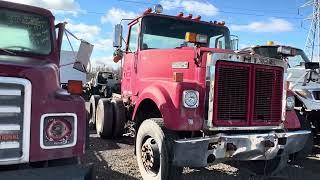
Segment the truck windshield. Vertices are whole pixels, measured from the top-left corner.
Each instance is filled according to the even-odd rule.
[[[297,55],[293,56],[286,57],[286,59],[290,68],[291,67],[299,66],[305,62],[309,62],[309,60],[307,56],[305,55],[304,51],[300,49],[296,49],[296,54]],[[273,46],[269,47],[258,47],[254,48],[255,53],[265,57],[275,58],[278,59],[282,59],[282,55],[277,52],[278,47],[276,46]]]
[[[39,15],[22,12],[5,9],[0,8],[0,41],[0,49],[6,50],[12,52],[20,52],[45,55],[49,54],[51,51],[52,42],[51,40],[49,19],[45,17]]]
[[[195,22],[188,20],[178,19],[165,17],[151,16],[145,16],[142,21],[141,49],[155,49],[176,48],[183,47],[188,45],[185,41],[185,36],[186,32],[189,32],[206,35],[208,36],[208,44],[202,45],[205,47],[226,49],[230,49],[230,38],[229,31],[226,27],[220,26],[211,25],[206,23],[199,22]]]

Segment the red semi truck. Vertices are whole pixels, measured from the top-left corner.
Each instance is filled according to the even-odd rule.
[[[87,138],[87,114],[84,100],[77,94],[82,91],[81,83],[75,82],[70,82],[68,92],[60,88],[59,70],[60,56],[60,52],[64,30],[64,23],[55,26],[54,21],[54,17],[50,11],[41,8],[8,2],[4,1],[0,1],[0,32],[1,36],[0,47],[0,169],[8,169],[13,167],[49,167],[57,165],[65,165],[72,162],[73,163],[85,153]],[[0,173],[0,179],[7,179],[19,177],[21,179],[44,179],[51,176],[50,171],[42,171],[38,169],[28,168],[29,170],[18,173],[14,171]],[[76,171],[63,167],[51,173],[58,171],[57,178],[61,179],[70,177]],[[80,174],[85,174],[82,169]]]
[[[100,98],[96,96],[91,98],[91,114],[95,119],[97,133],[103,138],[114,138],[121,135],[125,124],[135,132],[135,150],[137,161],[142,177],[147,180],[158,179],[175,179],[182,173],[182,167],[204,167],[211,164],[229,161],[238,161],[257,174],[271,174],[282,168],[287,162],[288,156],[302,149],[311,131],[298,130],[288,132],[284,127],[286,108],[286,91],[284,79],[285,64],[281,59],[264,58],[258,55],[238,54],[231,50],[232,42],[228,28],[221,22],[202,22],[200,15],[194,18],[190,15],[184,16],[182,12],[175,16],[161,14],[161,7],[157,5],[154,13],[150,8],[128,24],[128,35],[124,49],[122,51],[122,24],[115,25],[114,45],[117,49],[114,54],[114,62],[122,60],[121,95],[115,95],[110,99]]]

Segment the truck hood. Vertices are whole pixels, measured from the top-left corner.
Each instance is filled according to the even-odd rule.
[[[302,85],[304,81],[304,77],[305,77],[307,71],[306,70],[303,65],[298,67],[288,68],[287,71],[286,75],[286,79],[289,83],[290,81],[290,88],[294,89],[298,89],[319,90],[320,88],[320,84],[315,82],[310,82],[308,83],[304,86]]]
[[[0,55],[0,76],[13,77],[28,79],[32,84],[33,93],[40,95],[44,93],[43,95],[56,90],[59,86],[59,76],[58,74],[59,70],[57,65],[46,59],[41,59],[26,57],[12,56]],[[46,87],[46,83],[51,84]],[[40,92],[33,92],[38,91]]]

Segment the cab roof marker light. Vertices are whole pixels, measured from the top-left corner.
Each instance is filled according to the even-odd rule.
[[[148,14],[152,12],[152,8],[147,8],[144,12],[143,14]]]
[[[199,15],[195,17],[194,20],[196,21],[200,21],[201,20],[201,16]]]
[[[190,14],[189,15],[184,17],[186,19],[192,19],[192,16],[194,15]]]
[[[223,21],[219,22],[216,24],[223,26],[225,25],[225,22]]]
[[[183,12],[179,12],[181,13],[177,14],[177,17],[183,17],[184,13]]]

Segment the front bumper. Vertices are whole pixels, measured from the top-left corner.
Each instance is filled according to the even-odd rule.
[[[7,180],[39,180],[71,180],[91,180],[92,178],[92,165],[85,166],[81,165],[69,165],[67,166],[61,166],[45,168],[36,168],[21,170],[16,170],[10,171],[0,172],[0,179]]]
[[[179,166],[200,167],[204,167],[209,164],[222,162],[230,160],[239,160],[243,161],[248,160],[269,160],[274,158],[278,155],[292,154],[301,150],[304,146],[311,132],[309,131],[300,130],[300,131],[281,133],[272,132],[268,133],[261,133],[235,134],[231,135],[223,134],[218,134],[214,136],[199,138],[193,138],[177,140],[174,140],[173,145],[173,164]]]

